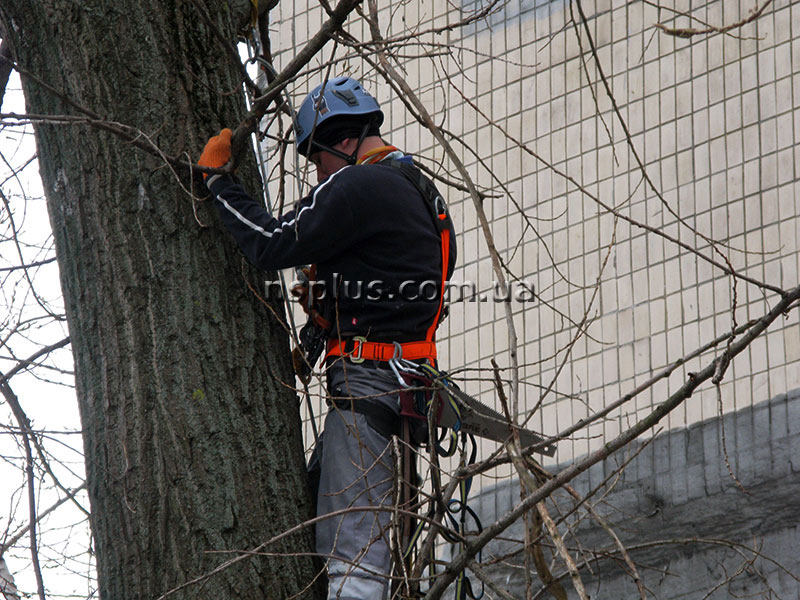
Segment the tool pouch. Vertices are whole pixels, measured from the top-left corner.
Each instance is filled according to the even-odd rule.
[[[326,346],[328,335],[328,331],[316,323],[313,319],[309,319],[299,332],[299,346],[294,349],[292,355],[295,372],[299,378],[304,384],[310,381],[313,368],[319,359]]]
[[[426,377],[404,372],[400,374],[408,387],[400,392],[400,417],[408,420],[410,433],[410,442],[416,447],[426,444],[429,438],[429,428],[428,413],[433,395],[432,381]],[[442,408],[439,402],[434,424],[438,423]]]

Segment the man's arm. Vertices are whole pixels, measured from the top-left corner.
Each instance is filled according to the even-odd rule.
[[[246,193],[242,186],[229,177],[221,177],[211,184],[210,189],[216,200],[221,219],[250,261],[264,271],[317,262],[339,251],[350,243],[347,237],[354,232],[349,208],[344,200],[322,193],[321,186],[299,203],[297,209],[276,218]]]
[[[341,188],[336,180],[341,171],[312,190],[311,194],[299,202],[297,209],[277,218],[271,215],[260,203],[253,199],[233,177],[225,175],[211,175],[205,181],[215,200],[222,220],[244,253],[252,263],[263,270],[272,270],[321,261],[354,243],[359,230],[355,226],[346,191]],[[204,166],[221,167],[230,159],[230,130],[223,130],[220,135],[210,139],[198,163]]]

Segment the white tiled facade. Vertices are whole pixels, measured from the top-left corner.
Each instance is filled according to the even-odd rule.
[[[681,1],[658,8],[651,3],[598,0],[581,2],[602,69],[630,136],[630,142],[606,92],[575,3],[522,0],[499,3],[488,17],[467,26],[435,33],[431,30],[459,22],[486,2],[399,2],[380,8],[381,30],[388,39],[423,31],[420,39],[398,51],[407,80],[440,126],[463,140],[453,144],[477,184],[491,196],[484,204],[501,257],[516,276],[535,285],[536,302],[512,302],[522,376],[520,407],[530,411],[549,389],[529,425],[552,435],[625,395],[665,367],[740,324],[766,313],[778,295],[732,277],[673,242],[615,217],[598,202],[656,230],[749,277],[788,290],[798,285],[800,218],[800,110],[800,32],[800,5],[775,0],[753,21],[725,33],[698,34],[686,39],[665,34],[654,25],[701,29],[736,24],[765,0]],[[509,366],[509,334],[502,303],[456,302],[440,331],[442,367],[463,373],[465,390],[496,406],[490,359]],[[733,362],[721,386],[724,412],[753,405],[800,386],[800,327],[796,310],[774,325]],[[320,56],[341,59],[330,72],[354,74],[378,97],[386,113],[385,137],[453,180],[460,179],[452,163],[371,66],[347,47],[328,44]],[[603,420],[559,444],[555,461],[563,463],[597,447],[646,414],[717,354],[712,350],[692,360]],[[455,280],[477,282],[480,291],[489,291],[495,278],[473,204],[466,193],[442,185],[459,233],[459,262]],[[276,68],[284,66],[324,21],[320,8],[304,11],[301,0],[283,0],[273,12]],[[718,415],[716,390],[709,383],[660,424],[666,428],[682,426]],[[314,71],[299,79],[292,92],[297,102],[325,71]],[[368,31],[354,14],[346,26],[359,40],[368,40]],[[576,325],[588,316],[587,333],[578,336]]]

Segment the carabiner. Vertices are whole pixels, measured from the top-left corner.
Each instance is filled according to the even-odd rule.
[[[405,389],[411,387],[403,378],[400,373],[399,364],[402,359],[402,346],[397,342],[393,342],[394,346],[394,353],[391,359],[389,359],[388,363],[400,385]]]

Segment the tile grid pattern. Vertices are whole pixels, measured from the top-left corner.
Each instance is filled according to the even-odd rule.
[[[723,260],[693,229],[720,242],[717,247],[741,273],[786,288],[797,285],[800,200],[798,183],[800,112],[794,110],[800,89],[800,33],[800,8],[786,0],[774,2],[757,21],[735,32],[738,37],[715,34],[679,39],[657,31],[653,24],[699,28],[703,25],[643,3],[602,0],[582,2],[601,64],[637,152],[663,203],[643,177],[603,87],[583,30],[579,44],[568,3],[514,0],[485,20],[444,34],[423,36],[423,41],[451,47],[452,58],[407,60],[407,80],[447,129],[463,137],[460,156],[479,184],[498,196],[484,202],[502,258],[517,275],[534,283],[540,299],[533,303],[512,302],[524,377],[520,401],[528,410],[538,402],[542,387],[555,384],[529,425],[552,434],[612,402],[670,363],[732,328],[731,302],[735,293],[737,324],[763,314],[767,305],[759,288],[731,278],[670,241],[613,217],[577,188],[574,182],[635,221],[645,223],[719,261]],[[509,365],[508,337],[503,305],[492,302],[456,302],[441,331],[442,364],[452,370],[467,368],[467,390],[494,405],[489,359]],[[724,412],[738,410],[800,386],[800,336],[796,313],[773,328],[734,361],[721,388]],[[584,454],[648,412],[713,355],[705,353],[576,438],[559,444],[559,463]],[[387,109],[386,137],[410,152],[441,162],[443,152],[366,65],[352,59],[333,68],[352,67]],[[476,282],[480,292],[490,292],[494,277],[471,200],[449,189],[451,209],[460,231],[460,264],[456,279]],[[380,11],[384,31],[393,34],[455,22],[480,4],[464,1],[461,16],[447,2],[408,3]],[[278,66],[286,63],[323,20],[319,10],[300,10],[301,0],[279,3],[275,23],[280,35],[275,52]],[[735,23],[748,15],[752,2],[715,0],[704,4],[677,2],[674,7],[711,24]],[[663,422],[664,427],[680,427],[718,415],[715,389],[705,388]],[[590,300],[588,335],[578,338],[565,362],[563,348],[570,342]],[[302,80],[293,91],[299,100],[309,87]],[[484,115],[506,129],[509,137],[488,123]],[[491,177],[491,168],[505,187]]]

